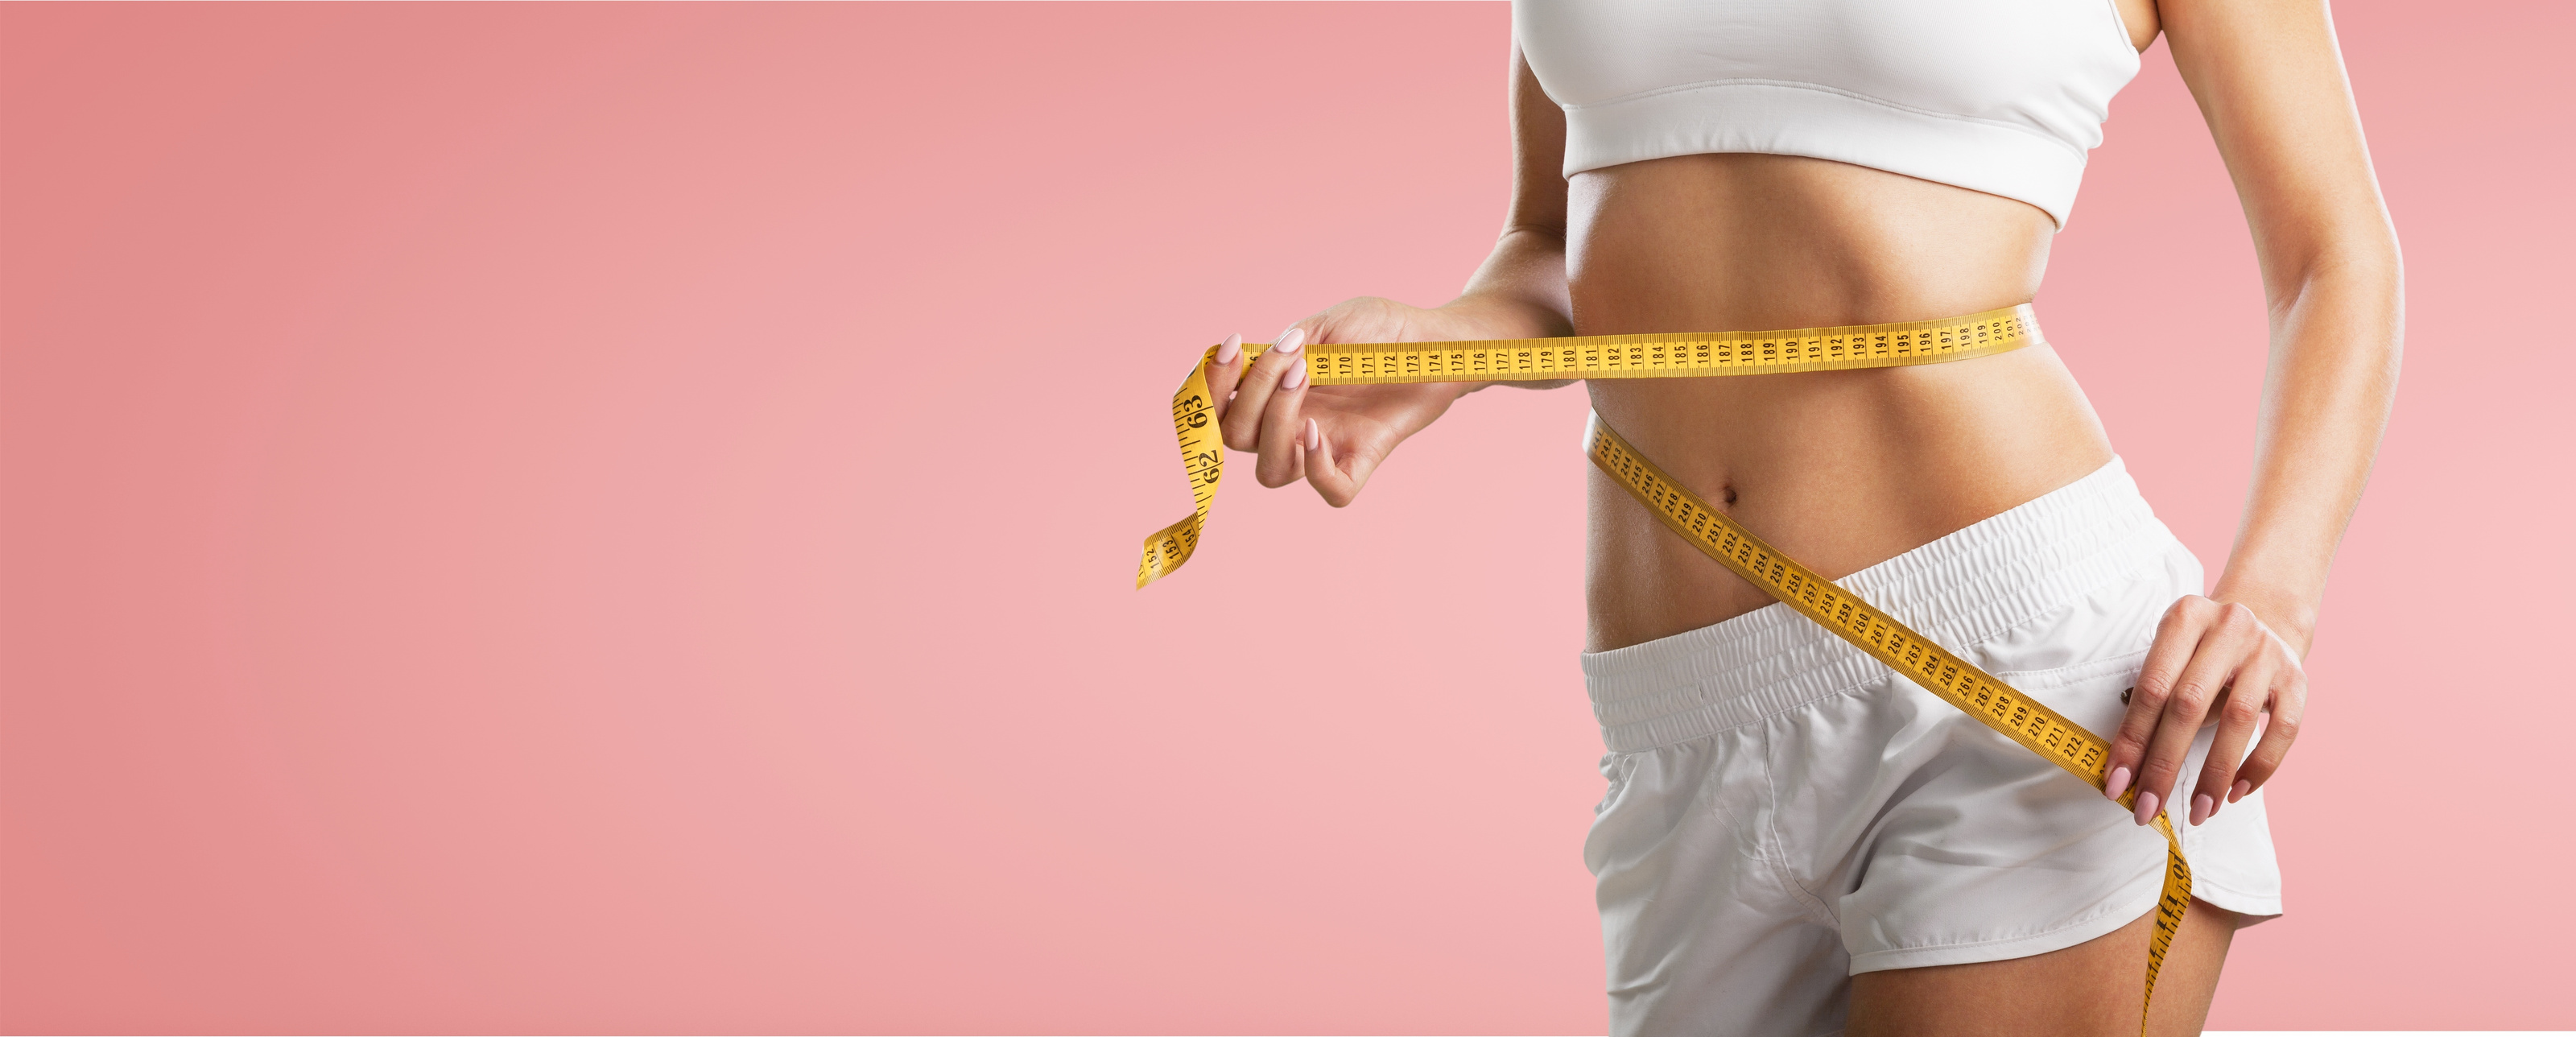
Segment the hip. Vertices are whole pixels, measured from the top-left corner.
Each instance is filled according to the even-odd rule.
[[[2020,958],[2076,945],[2126,925],[2157,903],[2165,856],[2161,840],[2090,787],[1782,604],[1651,642],[1583,656],[1582,671],[1604,735],[1606,789],[1584,848],[1599,885],[1617,1033],[1664,1029],[1684,1021],[1746,1017],[1735,1006],[1764,1002],[1766,1018],[1813,1020],[1818,1031],[1839,1020],[1847,973]],[[2116,459],[2065,486],[1839,581],[1840,586],[2098,736],[2113,731],[2164,606],[2201,586],[2201,565],[2153,515]],[[2197,899],[2257,920],[2281,913],[2280,875],[2259,805],[2180,832]],[[2202,730],[2186,775],[2212,747]]]

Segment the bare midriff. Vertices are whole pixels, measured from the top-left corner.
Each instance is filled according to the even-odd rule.
[[[2020,201],[1847,164],[1786,156],[1715,153],[1662,159],[1579,173],[1569,181],[1568,272],[1576,334],[1780,329],[1921,320],[1973,313],[2031,301],[2043,273],[2054,224],[2043,211]],[[1588,382],[1595,411],[1657,464],[1789,555],[1837,579],[2067,485],[2110,461],[2113,451],[2094,411],[2054,350],[2042,345],[1986,358],[1924,366],[1727,378]],[[1772,599],[1664,529],[1615,482],[1590,472],[1587,566],[1588,649],[1608,650],[1704,627],[1769,604]]]

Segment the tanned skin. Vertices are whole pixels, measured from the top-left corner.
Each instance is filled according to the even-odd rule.
[[[2226,162],[2249,222],[2270,307],[2270,346],[2252,482],[2236,543],[2211,594],[2176,600],[2158,629],[2111,756],[2111,793],[2140,788],[2140,824],[2170,797],[2192,739],[2208,723],[2218,727],[2194,803],[2172,805],[2177,819],[2197,824],[2271,778],[2297,735],[2307,690],[2302,668],[2333,553],[2366,479],[2396,386],[2401,337],[2401,264],[2324,5],[2320,0],[2117,0],[2134,45],[2143,50],[2162,32]],[[1458,299],[1428,310],[1376,298],[1347,300],[1285,332],[1288,342],[1412,341],[1850,325],[1947,317],[2029,302],[2039,286],[2055,226],[2043,211],[2020,201],[1832,161],[1755,154],[1685,155],[1562,176],[1564,117],[1514,50],[1510,99],[1515,131],[1515,191],[1501,239]],[[2074,481],[2112,459],[2112,448],[2081,390],[2052,349],[2037,347],[1957,364],[1737,378],[1589,382],[1593,407],[1646,455],[1767,540],[1830,578],[1855,572]],[[1872,972],[1853,977],[1850,1035],[2136,1035],[2148,918],[2121,930],[2058,952],[1996,962]],[[1266,487],[1305,481],[1334,506],[1349,504],[1395,447],[1479,384],[1324,387],[1282,383],[1293,353],[1275,349],[1248,369],[1233,351],[1209,371],[1229,447],[1259,453],[1255,474]],[[1598,652],[1694,629],[1767,605],[1773,600],[1666,530],[1604,474],[1589,482],[1588,647]],[[2150,1032],[2198,1033],[2239,918],[2196,899],[2159,982]]]

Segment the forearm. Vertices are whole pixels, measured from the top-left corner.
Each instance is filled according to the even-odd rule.
[[[2245,604],[2302,655],[2308,650],[2332,558],[2370,471],[2396,386],[2402,338],[2401,275],[2394,241],[2358,249],[2338,261],[2317,264],[2276,299],[2253,475],[2243,521],[2212,598]]]
[[[1461,328],[1475,331],[1462,338],[1495,339],[1559,337],[1573,334],[1567,285],[1564,238],[1561,229],[1535,226],[1516,226],[1505,232],[1458,297],[1438,309],[1456,318]]]
[[[1546,338],[1574,334],[1566,276],[1565,247],[1561,229],[1541,226],[1516,226],[1507,230],[1457,298],[1434,310],[1452,323],[1442,338],[1468,340]],[[1571,379],[1534,382],[1453,382],[1460,396],[1498,383],[1525,388],[1554,388],[1573,383]]]

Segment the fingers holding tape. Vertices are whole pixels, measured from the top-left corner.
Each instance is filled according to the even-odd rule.
[[[1303,380],[1305,331],[1293,326],[1283,333],[1274,344],[1251,363],[1234,390],[1234,398],[1221,422],[1226,446],[1237,451],[1255,451],[1261,448],[1263,423],[1271,398],[1282,386],[1285,377],[1293,368]]]
[[[1214,418],[1221,423],[1229,408],[1232,395],[1245,373],[1246,364],[1241,334],[1231,334],[1216,347],[1215,355],[1206,363],[1206,379]]]
[[[1307,435],[1307,423],[1302,414],[1306,386],[1302,363],[1289,365],[1276,389],[1269,394],[1260,420],[1257,444],[1256,480],[1266,487],[1284,486],[1303,477],[1302,453]]]

